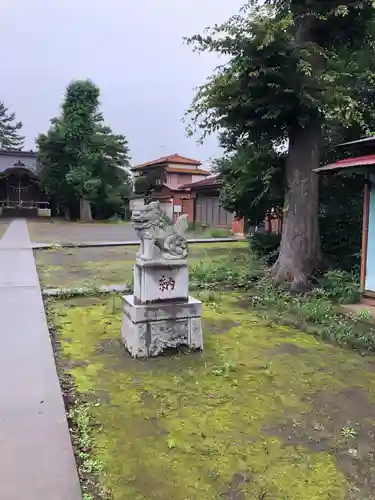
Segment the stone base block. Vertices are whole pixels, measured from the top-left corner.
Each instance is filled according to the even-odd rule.
[[[194,350],[203,350],[202,324],[201,323],[202,305],[200,301],[190,297],[187,302],[155,304],[136,304],[135,297],[132,295],[123,297],[124,307],[121,335],[122,341],[133,358],[145,358],[159,355],[168,349],[185,345]]]
[[[178,260],[144,261],[137,259],[134,268],[134,294],[138,302],[143,304],[155,302],[168,301],[187,301],[189,296],[188,289],[188,266],[186,260]]]

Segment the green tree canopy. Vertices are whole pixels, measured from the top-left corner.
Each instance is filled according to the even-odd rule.
[[[92,220],[91,208],[93,203],[99,213],[111,206],[116,212],[130,193],[130,186],[128,146],[126,138],[121,135],[114,134],[109,126],[104,125],[102,116],[99,110],[100,89],[90,81],[74,81],[67,87],[60,117],[51,120],[51,126],[46,135],[42,134],[37,138],[39,160],[42,166],[42,184],[48,195],[54,198],[57,202],[68,206],[74,200],[80,200],[80,216],[82,220]]]
[[[137,177],[134,182],[134,190],[135,194],[139,195],[143,195],[146,196],[152,188],[152,185],[150,180],[148,176],[142,175],[138,177]]]
[[[275,149],[268,143],[262,146],[258,144],[240,148],[236,151],[228,153],[214,161],[214,170],[223,179],[220,197],[222,206],[240,218],[244,218],[254,226],[264,222],[265,215],[273,210],[281,217],[282,208],[284,200],[284,170],[285,154]]]
[[[337,137],[336,131],[346,127],[364,133],[369,132],[374,112],[363,103],[373,101],[372,91],[375,71],[372,54],[374,47],[373,29],[375,16],[373,1],[351,1],[343,4],[339,1],[270,0],[265,2],[251,0],[238,15],[221,25],[215,26],[202,35],[195,35],[186,41],[199,51],[215,51],[227,57],[228,62],[218,68],[212,77],[200,88],[188,113],[192,119],[190,131],[201,130],[203,138],[213,132],[218,132],[221,144],[228,153],[235,153],[235,162],[231,161],[231,167],[223,170],[225,182],[238,167],[238,157],[248,156],[247,162],[240,161],[248,181],[257,182],[257,170],[262,168],[261,182],[264,194],[275,184],[268,181],[270,170],[279,176],[279,158],[275,158],[275,149],[286,144],[288,149],[283,163],[285,194],[283,231],[279,257],[273,269],[276,282],[289,282],[294,289],[301,289],[308,284],[310,276],[319,265],[322,257],[318,221],[319,208],[318,177],[313,171],[321,161],[326,139]],[[224,197],[237,199],[231,183],[231,192],[224,186]]]
[[[3,101],[0,101],[0,149],[5,150],[22,149],[25,138],[18,133],[22,127],[22,122],[16,120],[15,112],[10,112],[8,108],[5,105]]]

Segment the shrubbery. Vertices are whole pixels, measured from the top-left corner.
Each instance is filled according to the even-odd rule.
[[[281,238],[282,236],[274,233],[264,232],[256,232],[249,235],[248,238],[250,249],[257,255],[262,258],[265,258],[268,263],[271,264],[276,261],[278,255]]]
[[[274,285],[268,272],[266,263],[258,254],[262,253],[265,247],[269,253],[271,246],[261,244],[257,254],[253,251],[245,251],[234,258],[229,255],[228,260],[215,264],[201,262],[197,265],[192,267],[190,272],[192,288],[197,288],[203,290],[210,295],[223,289],[243,289],[249,297],[249,307],[253,307],[259,311],[267,318],[281,323],[289,323],[301,329],[319,336],[326,340],[361,350],[375,350],[375,328],[370,325],[368,321],[370,315],[364,313],[348,315],[341,311],[341,305],[358,301],[359,297],[359,278],[356,273],[339,270],[331,270],[320,277],[316,287],[311,293],[293,295],[281,288]],[[258,245],[261,239],[256,239]]]

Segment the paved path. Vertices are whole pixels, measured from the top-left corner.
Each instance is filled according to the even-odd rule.
[[[0,500],[81,500],[81,495],[60,388],[55,366],[38,278],[28,232],[26,220],[13,220],[0,241],[0,445]]]

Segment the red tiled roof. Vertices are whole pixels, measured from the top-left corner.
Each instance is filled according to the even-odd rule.
[[[337,161],[337,162],[320,167],[314,170],[315,172],[328,171],[337,170],[345,168],[354,167],[358,167],[375,164],[375,154],[351,158],[347,158],[342,160]]]
[[[189,189],[193,190],[202,188],[215,187],[219,187],[221,184],[221,180],[218,175],[214,175],[193,183],[186,184],[180,187],[180,189]]]
[[[189,165],[193,165],[197,166],[202,165],[200,161],[185,157],[181,156],[178,153],[159,158],[155,160],[134,166],[131,170],[136,170],[146,168],[152,166],[162,166],[168,163],[182,164]]]
[[[171,167],[167,167],[166,171],[170,173],[177,173],[188,174],[199,175],[203,175],[207,176],[210,175],[210,172],[205,170],[190,168],[192,169],[187,168]]]
[[[174,192],[179,192],[180,190],[180,189],[176,187],[172,187],[167,184],[168,183],[164,183],[155,187],[155,192],[159,192],[160,191],[164,188],[165,188],[169,191]]]

